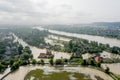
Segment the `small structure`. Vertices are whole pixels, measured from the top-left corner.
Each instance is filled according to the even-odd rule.
[[[82,58],[84,59],[88,59],[91,58],[91,54],[89,53],[84,53],[86,54],[82,54]]]
[[[99,57],[100,57],[100,53],[94,53],[90,56],[93,58],[98,56]]]
[[[53,58],[54,56],[51,51],[52,50],[47,50],[46,53],[39,53],[41,54],[37,57],[40,58]]]
[[[46,56],[47,58],[46,53],[39,53],[41,54],[37,57],[40,58],[46,58]]]
[[[96,62],[101,62],[103,60],[102,57],[97,56],[94,58]]]

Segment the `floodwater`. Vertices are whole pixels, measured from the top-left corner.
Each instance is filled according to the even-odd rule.
[[[28,65],[26,66],[21,66],[18,70],[13,73],[8,75],[5,79],[6,80],[15,80],[13,79],[18,80],[24,80],[25,74],[26,76],[28,72],[29,73],[31,70],[40,69],[41,69],[47,72],[52,70],[53,71],[60,71],[56,69],[54,69],[54,67],[47,66],[43,66],[35,65],[37,66],[32,65]],[[94,75],[99,76],[105,80],[113,80],[111,77],[104,73],[100,71],[94,69],[81,67],[63,67],[63,70],[70,72],[73,72],[82,73],[86,75],[91,75],[89,76],[93,79],[91,80],[96,80],[95,77],[96,76]],[[47,50],[45,49],[40,49],[29,45],[21,39],[20,39],[16,36],[13,34],[15,38],[15,41],[17,41],[23,45],[23,47],[28,46],[29,46],[32,51],[32,52],[34,59],[39,60],[38,57],[38,56],[40,52],[44,52]],[[54,56],[56,60],[57,59],[62,57],[65,58],[70,58],[70,54],[66,53],[58,52],[54,52],[52,53],[56,55]],[[1,77],[6,74],[6,73],[10,71],[8,68],[3,74],[0,74],[0,78]]]
[[[104,37],[98,36],[89,35],[85,34],[79,34],[66,32],[54,30],[47,30],[51,33],[62,35],[73,37],[86,39],[91,41],[95,41],[99,43],[108,44],[111,46],[116,46],[120,47],[120,40],[111,38]],[[40,30],[44,30],[44,28],[40,27],[33,27]]]
[[[107,66],[108,68],[109,66],[110,71],[116,74],[120,75],[120,63],[113,63],[111,64],[102,64],[102,66],[105,70]]]
[[[61,37],[53,35],[48,35],[48,38],[59,40],[68,42],[68,41],[72,40],[71,39],[63,37]]]
[[[11,74],[10,74],[4,79],[7,80],[24,80],[24,79],[27,74],[29,74],[30,71],[38,69],[44,70],[44,74],[48,74],[52,72],[59,72],[66,71],[70,73],[80,73],[79,76],[82,74],[84,74],[84,76],[91,76],[89,77],[93,80],[96,80],[95,76],[99,76],[105,80],[113,80],[111,77],[103,72],[93,69],[89,68],[81,67],[61,67],[57,68],[45,65],[46,66],[34,65],[28,65],[26,66],[22,66],[16,71]],[[34,77],[33,76],[31,80],[33,80]],[[70,79],[73,80],[77,80],[75,79]],[[71,76],[71,78],[75,78],[73,77]],[[87,80],[89,80],[88,78]]]

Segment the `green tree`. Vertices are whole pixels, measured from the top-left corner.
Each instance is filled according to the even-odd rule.
[[[21,62],[18,61],[14,62],[14,63],[11,67],[11,69],[12,71],[18,69],[20,65],[20,63]]]
[[[31,57],[30,56],[28,53],[25,52],[21,55],[21,59],[26,60],[27,60]]]
[[[55,63],[56,65],[60,65],[63,64],[62,60],[60,59],[56,59]]]
[[[45,64],[43,59],[41,59],[41,64],[44,65]]]
[[[54,64],[53,59],[50,59],[49,63],[52,65]]]
[[[109,67],[106,67],[105,72],[105,73],[109,74],[110,72],[110,71]]]
[[[36,64],[37,62],[34,58],[32,61],[32,64]]]
[[[97,67],[101,67],[101,63],[99,62],[97,62],[96,65]]]
[[[9,65],[12,66],[14,62],[14,60],[12,59],[10,59]]]
[[[27,54],[31,54],[33,52],[31,51],[29,46],[27,46],[24,48],[24,52],[29,53]]]
[[[82,60],[81,63],[81,65],[85,65],[83,66],[87,65],[87,64],[86,60]]]
[[[0,72],[3,72],[5,68],[5,65],[0,64]]]
[[[21,64],[19,65],[27,65],[28,63],[29,62],[25,60],[21,60]]]
[[[94,60],[90,60],[90,65],[95,66],[95,61]]]
[[[22,54],[23,46],[20,44],[18,48],[19,55],[20,54]]]

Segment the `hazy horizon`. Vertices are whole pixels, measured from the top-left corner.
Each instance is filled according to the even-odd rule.
[[[120,22],[120,4],[119,6],[120,0],[0,0],[0,25],[31,25],[48,24],[80,24],[98,22]]]

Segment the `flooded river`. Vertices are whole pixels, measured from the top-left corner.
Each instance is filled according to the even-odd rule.
[[[109,44],[111,46],[116,46],[120,47],[120,40],[111,38],[104,37],[98,36],[89,35],[83,34],[79,34],[66,32],[54,30],[49,30],[50,34],[51,33],[62,35],[73,37],[81,38],[86,39],[92,41],[94,41],[105,44]],[[36,28],[40,30],[44,30],[44,28],[38,27],[33,27]]]

